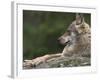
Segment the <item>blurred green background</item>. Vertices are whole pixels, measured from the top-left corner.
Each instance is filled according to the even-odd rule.
[[[61,12],[53,12],[41,11],[37,11],[23,10],[23,59],[32,59],[37,57],[40,56],[47,54],[53,54],[57,53],[62,52],[62,51],[64,47],[64,46],[60,44],[57,40],[67,29],[67,27],[71,24],[74,19],[75,21],[75,13]],[[91,16],[92,15],[84,13],[85,21],[89,24],[90,24]]]

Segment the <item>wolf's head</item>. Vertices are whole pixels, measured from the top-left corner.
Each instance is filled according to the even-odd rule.
[[[61,44],[66,44],[64,43],[72,42],[78,34],[90,33],[90,29],[89,25],[85,22],[83,15],[84,14],[78,14],[77,12],[76,17],[75,21],[74,21],[69,25],[68,30],[57,40],[59,40]]]

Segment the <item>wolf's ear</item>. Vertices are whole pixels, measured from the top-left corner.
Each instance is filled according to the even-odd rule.
[[[84,22],[84,18],[82,13],[76,13],[76,25],[82,24]]]

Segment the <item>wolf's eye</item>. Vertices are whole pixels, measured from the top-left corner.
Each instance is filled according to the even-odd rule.
[[[70,35],[71,33],[71,31],[69,30],[67,30],[67,34]]]

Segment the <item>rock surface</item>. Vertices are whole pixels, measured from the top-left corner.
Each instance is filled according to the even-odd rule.
[[[91,59],[90,52],[89,54],[79,55],[77,55],[79,54],[65,57],[62,57],[58,56],[60,57],[51,58],[46,61],[43,61],[41,60],[37,62],[34,62],[35,58],[34,60],[27,60],[23,62],[23,69],[34,69],[47,68],[54,68],[67,67],[73,67],[86,66],[90,66],[91,64],[91,63],[90,59],[91,61],[90,57]]]

